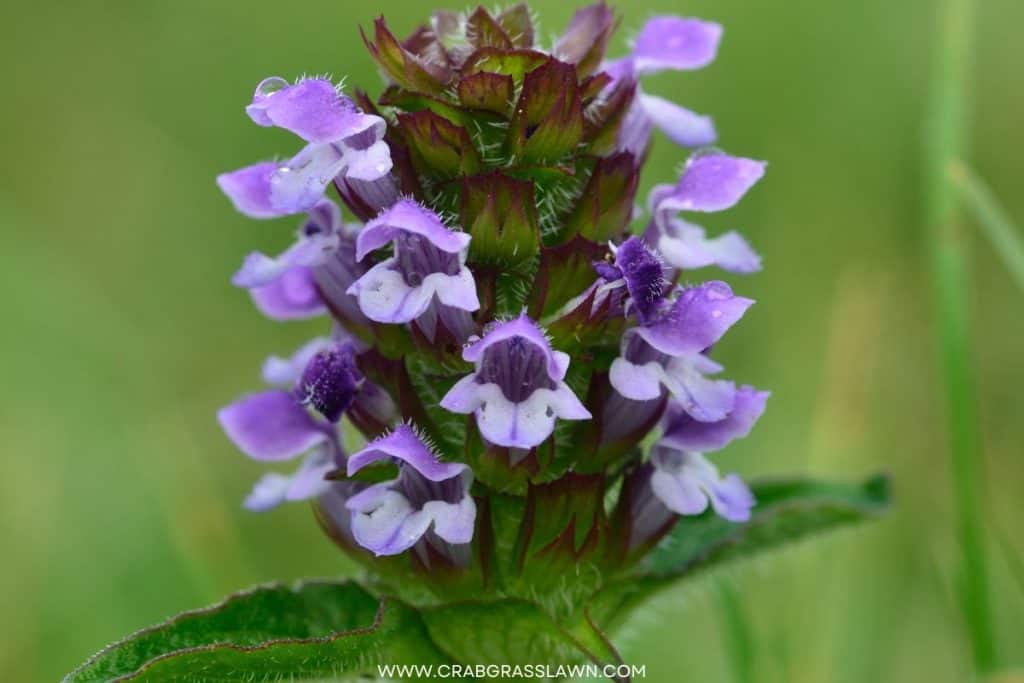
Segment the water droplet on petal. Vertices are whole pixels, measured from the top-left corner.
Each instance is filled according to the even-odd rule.
[[[267,98],[279,91],[289,87],[288,83],[285,79],[278,77],[269,77],[260,82],[256,89],[255,96],[258,98]]]

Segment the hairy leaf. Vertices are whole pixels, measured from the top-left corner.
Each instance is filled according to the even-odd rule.
[[[444,662],[445,658],[430,641],[420,616],[411,608],[390,598],[379,599],[352,582],[307,582],[296,586],[270,585],[235,594],[217,605],[181,614],[155,626],[143,630],[105,648],[65,678],[65,683],[84,683],[90,681],[241,681],[310,680],[364,674],[377,675],[376,664]]]

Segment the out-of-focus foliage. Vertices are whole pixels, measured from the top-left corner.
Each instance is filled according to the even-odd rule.
[[[253,383],[264,355],[289,350],[316,331],[316,324],[267,325],[227,279],[248,249],[284,247],[294,227],[292,220],[255,224],[235,213],[213,184],[213,175],[289,147],[288,135],[251,126],[241,109],[263,76],[329,72],[355,85],[380,83],[357,33],[383,10],[403,34],[427,9],[421,2],[199,2],[9,2],[0,11],[0,56],[6,69],[0,136],[5,162],[0,173],[0,431],[4,468],[0,483],[0,539],[5,550],[0,588],[0,680],[54,680],[109,640],[257,581],[352,571],[299,505],[261,517],[242,511],[240,501],[261,468],[234,451],[215,425],[214,410]],[[737,292],[761,301],[718,351],[730,370],[774,394],[756,437],[731,446],[721,467],[751,474],[787,471],[851,478],[880,468],[892,472],[896,506],[888,520],[738,568],[731,578],[750,624],[757,681],[964,680],[969,660],[951,591],[954,533],[928,308],[918,172],[925,85],[935,8],[933,0],[763,3],[701,0],[680,3],[622,3],[624,37],[652,12],[675,12],[719,21],[727,27],[719,60],[708,70],[645,80],[652,93],[685,91],[688,107],[715,115],[724,149],[771,161],[763,187],[735,210],[706,222],[713,228],[740,227],[766,259],[764,273],[735,282]],[[987,243],[973,241],[975,353],[991,518],[1014,553],[1024,554],[1023,460],[1024,323],[1019,293]],[[1014,0],[981,2],[972,74],[972,164],[1016,217],[1022,216],[1024,90],[1017,87],[1024,49],[1016,35],[1024,7]],[[648,680],[730,681],[717,590],[666,592],[620,643],[626,660],[648,665]],[[1024,602],[999,554],[993,556],[1000,658],[1020,666],[1024,660],[1019,639]],[[684,157],[671,145],[659,145],[640,189],[671,176]],[[543,38],[561,31],[574,6],[540,0]]]

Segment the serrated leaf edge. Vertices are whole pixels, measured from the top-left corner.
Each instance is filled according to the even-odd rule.
[[[262,591],[285,587],[294,592],[298,592],[304,587],[314,585],[327,585],[342,586],[350,583],[362,589],[367,590],[355,581],[339,581],[328,579],[304,579],[289,584],[282,582],[268,582],[229,594],[226,598],[209,606],[181,612],[159,623],[139,630],[104,647],[63,678],[61,683],[73,683],[78,675],[86,671],[108,653],[129,643],[139,637],[155,632],[191,617],[214,614],[236,601]],[[404,604],[392,597],[378,597],[378,605],[373,622],[369,626],[334,632],[327,635],[308,638],[285,638],[271,639],[256,645],[246,646],[223,642],[183,648],[158,655],[146,661],[131,673],[110,679],[110,683],[121,683],[135,679],[157,663],[178,656],[223,649],[245,652],[259,651],[276,645],[303,644],[326,644],[347,636],[370,634],[380,628],[388,605],[392,603]]]

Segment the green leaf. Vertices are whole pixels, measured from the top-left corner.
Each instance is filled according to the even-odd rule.
[[[498,172],[462,178],[461,226],[472,236],[469,251],[469,258],[471,262],[510,267],[515,267],[533,261],[540,247],[539,225],[533,183],[512,178]]]
[[[268,585],[233,595],[217,605],[179,615],[108,646],[65,678],[65,683],[84,683],[90,681],[240,681],[313,680],[363,674],[377,675],[376,664],[426,664],[447,661],[429,640],[423,622],[413,609],[391,598],[379,599],[352,582],[307,582],[294,586]]]
[[[890,499],[888,477],[877,475],[857,484],[822,482],[802,479],[757,482],[751,487],[758,502],[750,521],[738,524],[726,521],[710,511],[700,516],[681,518],[669,534],[631,574],[607,587],[591,605],[597,621],[606,627],[625,618],[630,610],[659,590],[669,587],[697,573],[713,569],[727,562],[776,548],[814,534],[878,517],[887,509]]]

